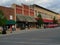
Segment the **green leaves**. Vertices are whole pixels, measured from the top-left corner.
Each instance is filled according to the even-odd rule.
[[[41,14],[38,14],[38,19],[39,17],[38,24],[41,28],[41,25],[43,25],[43,20]]]
[[[4,14],[0,9],[0,26],[1,26],[5,25],[7,20],[4,16]]]
[[[54,16],[53,21],[54,24],[57,24],[59,22],[55,19],[57,18]]]

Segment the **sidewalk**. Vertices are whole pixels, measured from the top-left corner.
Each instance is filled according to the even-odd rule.
[[[7,34],[17,34],[27,32],[37,30],[39,29],[26,29],[24,30],[20,30],[12,31],[12,33],[9,32],[11,31],[7,31]]]
[[[20,30],[12,31],[12,32],[11,34],[9,30],[7,33],[7,35],[12,34],[17,34],[29,32],[38,30],[42,30],[43,32],[44,28],[42,28],[41,29],[31,28],[32,29],[28,29]],[[46,29],[50,30],[49,29],[51,28],[45,28]],[[52,27],[51,29],[53,29]],[[57,27],[56,26],[56,28],[57,28]]]
[[[34,28],[36,29],[33,28],[31,29],[20,30],[12,31],[12,33],[9,32],[11,31],[7,31],[7,34],[6,35],[18,34],[29,32],[38,30],[42,30],[40,29],[38,29]]]
[[[29,32],[38,30],[42,30],[40,29],[38,29],[34,28],[36,29],[32,28],[31,29],[27,29],[21,30],[12,31],[12,32],[11,34],[10,30],[5,31],[8,33],[6,34],[0,34],[0,36],[5,36],[15,34],[19,34]]]
[[[41,28],[41,29],[36,29],[36,28],[34,29],[34,28],[31,28],[31,29],[25,29],[25,30],[16,30],[16,31],[12,31],[12,33],[8,29],[7,34],[4,35],[21,34],[21,33],[31,32],[31,31],[42,30],[43,31],[44,28]],[[46,29],[50,29],[50,28],[46,28]],[[2,35],[3,36],[3,34],[0,35],[1,36]],[[52,29],[52,28],[51,29]]]

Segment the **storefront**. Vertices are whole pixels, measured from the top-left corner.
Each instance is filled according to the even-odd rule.
[[[29,16],[25,16],[26,20],[27,27],[30,29],[31,28],[36,28],[36,22],[37,22],[34,17]]]
[[[16,26],[17,24],[17,28],[24,29],[25,29],[25,17],[21,15],[16,15],[16,21],[17,19],[16,23],[17,22]]]
[[[29,16],[18,15],[16,16],[17,18],[17,27],[21,29],[24,28],[22,29],[28,28],[29,29],[35,27],[36,20],[33,18]]]

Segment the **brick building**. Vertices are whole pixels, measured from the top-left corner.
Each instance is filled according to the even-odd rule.
[[[13,4],[12,7],[13,8],[15,13],[14,12],[15,16],[15,20],[17,21],[17,27],[26,28],[26,27],[31,28],[29,27],[33,28],[31,27],[35,28],[34,27],[36,28],[36,26],[35,26],[37,21],[35,20],[34,15],[34,9],[30,8],[30,6],[23,4],[21,5]]]
[[[10,20],[11,15],[13,19],[11,20],[15,20],[14,9],[13,9],[9,7],[0,6],[0,10],[3,12],[5,17],[9,20]]]
[[[37,24],[37,20],[35,20],[39,17],[37,17],[39,13],[40,13],[43,19],[44,23],[52,23],[53,21],[54,15],[60,24],[60,20],[59,22],[60,18],[60,14],[57,13],[42,7],[35,4],[34,5],[30,5],[20,4],[22,5],[13,4],[12,7],[6,7],[0,6],[0,10],[2,10],[4,14],[5,18],[6,17],[9,21],[11,16],[13,21],[14,20],[18,23],[16,25],[18,26],[16,27],[23,28],[25,29],[26,27],[31,28],[36,28]]]

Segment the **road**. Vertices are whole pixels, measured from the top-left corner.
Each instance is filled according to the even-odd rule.
[[[47,29],[42,29],[30,31],[21,33],[15,34],[10,35],[0,36],[0,45],[60,45],[60,26],[59,28],[55,28]]]

